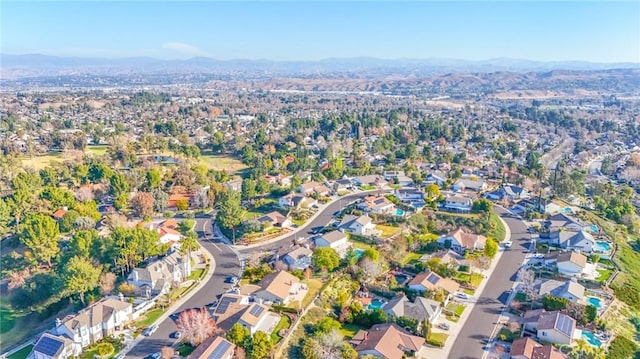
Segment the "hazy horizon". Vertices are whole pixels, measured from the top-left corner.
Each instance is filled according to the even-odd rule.
[[[15,2],[3,2],[1,52],[5,54],[40,54],[65,57],[108,58],[148,57],[165,60],[205,57],[222,60],[317,61],[332,59],[373,58],[387,60],[420,60],[443,59],[474,61],[509,59],[542,62],[581,61],[599,63],[640,63],[640,2],[528,2],[524,1],[502,2],[342,2],[243,2]]]

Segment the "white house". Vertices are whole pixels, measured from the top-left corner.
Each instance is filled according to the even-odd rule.
[[[400,188],[393,191],[396,198],[403,202],[410,202],[420,200],[424,200],[425,194],[423,191],[415,188]]]
[[[570,345],[573,341],[575,337],[576,322],[574,319],[567,315],[558,311],[546,312],[540,314],[537,324],[537,336],[539,340],[552,343]]]
[[[395,215],[396,211],[395,205],[384,196],[369,196],[365,198],[359,203],[355,206],[359,209],[369,213],[387,215]]]
[[[280,213],[276,211],[271,212],[266,214],[258,218],[257,221],[269,227],[290,227],[291,223],[290,219]]]
[[[95,343],[106,337],[111,335],[118,329],[123,328],[125,324],[132,320],[133,307],[131,303],[111,298],[105,298],[73,315],[69,315],[62,320],[56,320],[56,327],[53,332],[60,336],[66,336],[83,348]]]
[[[178,251],[173,251],[168,255],[151,263],[144,268],[134,268],[127,278],[127,282],[137,288],[138,292],[147,296],[167,293],[170,288],[178,286],[191,274],[191,266],[189,258],[180,254]]]
[[[434,300],[425,298],[420,296],[416,297],[413,303],[408,300],[406,296],[402,295],[389,301],[383,308],[387,315],[393,317],[407,317],[415,319],[420,323],[424,322],[435,323],[438,319],[442,311],[441,303]]]
[[[315,237],[315,243],[316,247],[326,247],[333,248],[338,254],[343,259],[347,251],[351,245],[348,241],[346,233],[337,230],[335,230]]]
[[[284,208],[307,208],[312,206],[318,202],[315,199],[298,194],[291,193],[286,195],[279,198],[278,203],[279,207]]]
[[[560,274],[573,277],[591,277],[595,276],[595,265],[587,263],[587,257],[580,253],[571,251],[569,252],[563,252],[557,255],[556,262],[556,266]]]
[[[296,295],[303,290],[306,291],[306,287],[300,283],[300,280],[296,277],[285,271],[278,271],[280,272],[271,273],[265,276],[258,284],[261,289],[252,294],[253,296],[265,302],[277,303],[285,305],[291,302]]]
[[[578,231],[566,230],[551,233],[549,242],[565,250],[574,250],[586,253],[592,253],[593,249],[596,244],[596,241],[591,234],[583,230]]]
[[[302,270],[308,268],[311,264],[311,257],[313,252],[309,248],[303,247],[299,247],[285,254],[281,259],[288,265],[290,270],[295,270],[297,269]]]
[[[473,202],[470,197],[455,195],[454,196],[450,196],[446,198],[443,207],[449,211],[462,212],[470,212],[473,206]]]
[[[486,182],[479,180],[475,180],[467,178],[463,178],[458,180],[453,184],[452,189],[453,191],[458,192],[468,190],[466,191],[481,192],[486,189]]]
[[[74,357],[80,355],[82,351],[82,347],[77,343],[65,336],[59,336],[48,333],[44,333],[38,340],[34,346],[28,358],[37,359],[65,359]]]
[[[378,235],[380,231],[375,230],[376,226],[368,215],[357,216],[349,215],[345,215],[340,223],[338,227],[339,228],[354,234],[363,236],[374,235]]]
[[[536,284],[535,288],[538,290],[538,294],[541,298],[547,295],[568,299],[567,300],[581,304],[586,304],[585,293],[585,287],[572,280],[560,281],[549,279],[545,279]]]
[[[262,304],[253,302],[242,313],[237,323],[238,323],[249,330],[252,337],[257,331],[261,331],[269,335],[270,335],[279,321],[281,317],[278,315],[269,311],[269,308]]]
[[[460,253],[467,251],[483,250],[486,242],[486,237],[479,235],[464,232],[460,226],[459,228],[445,235],[441,236],[438,240],[438,244],[446,248],[448,246],[453,250]]]

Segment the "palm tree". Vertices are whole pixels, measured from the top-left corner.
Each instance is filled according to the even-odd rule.
[[[581,358],[585,358],[591,351],[591,345],[587,343],[584,339],[580,339],[576,341],[576,345],[574,346],[572,351],[570,354],[571,357],[577,359]]]
[[[188,254],[188,258],[191,259],[191,252],[197,250],[199,246],[197,239],[197,235],[194,231],[190,230],[180,239],[180,246],[181,244],[180,250],[181,254]]]

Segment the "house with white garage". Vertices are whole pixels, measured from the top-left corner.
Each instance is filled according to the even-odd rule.
[[[308,268],[311,264],[312,259],[311,259],[313,251],[308,248],[303,246],[294,249],[282,256],[282,260],[288,265],[290,270],[302,270]]]
[[[286,271],[278,271],[278,272],[267,274],[257,285],[261,288],[252,294],[258,300],[269,303],[275,303],[285,305],[295,300],[299,297],[302,299],[308,290],[305,285],[301,284],[299,279]]]
[[[444,209],[449,211],[467,213],[471,211],[473,203],[472,199],[466,196],[460,195],[453,195],[445,198],[444,204],[442,205]]]
[[[457,229],[447,234],[440,237],[437,241],[439,245],[445,248],[449,248],[457,252],[462,253],[466,251],[478,251],[483,250],[486,243],[486,237],[484,236],[465,232],[460,226]]]
[[[349,242],[346,234],[338,230],[335,230],[315,237],[314,242],[317,247],[326,247],[333,248],[338,254],[343,259],[351,245]]]
[[[381,233],[381,231],[375,229],[376,226],[368,215],[357,216],[351,215],[345,215],[338,226],[338,228],[356,235],[365,236],[373,235],[377,235]]]
[[[417,296],[412,304],[406,296],[402,295],[390,300],[382,309],[391,317],[407,317],[415,319],[420,323],[435,323],[438,319],[442,311],[441,303],[434,300],[419,296]]]
[[[538,292],[538,296],[543,297],[549,295],[566,299],[572,302],[575,302],[581,304],[586,304],[585,287],[578,283],[577,281],[571,280],[560,281],[551,279],[543,279],[535,285],[535,288]]]
[[[559,311],[554,311],[552,312],[543,312],[539,317],[536,328],[537,332],[537,336],[539,340],[556,344],[560,344],[571,345],[576,338],[576,320]]]
[[[568,230],[560,230],[562,231],[555,232],[550,235],[549,243],[565,250],[569,250],[578,251],[584,253],[592,253],[596,244],[596,241],[591,234],[583,230],[578,231]]]
[[[140,267],[134,268],[127,278],[127,282],[136,287],[138,293],[148,297],[166,293],[172,288],[179,286],[182,282],[188,278],[191,273],[191,262],[187,256],[183,255],[177,251],[174,251],[169,254],[149,264],[145,267]]]
[[[587,263],[587,257],[583,254],[572,251],[567,252],[562,252],[556,255],[555,259],[551,256],[545,258],[546,263],[554,262],[559,273],[566,276],[595,279],[597,273],[595,264]]]

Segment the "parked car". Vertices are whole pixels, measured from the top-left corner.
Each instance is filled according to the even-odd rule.
[[[152,325],[144,330],[143,333],[144,336],[150,336],[156,332],[158,328],[158,326],[156,325]]]
[[[450,326],[446,323],[440,323],[436,326],[439,328],[445,330],[449,330],[450,328]]]
[[[123,353],[121,353],[117,355],[113,358],[116,359],[123,359],[125,358],[125,354]]]
[[[178,339],[180,339],[182,335],[183,334],[179,331],[177,331],[171,334],[171,338]]]
[[[510,248],[512,246],[513,242],[511,241],[505,241],[504,243],[504,247],[506,248]]]
[[[463,299],[469,299],[469,296],[465,293],[456,293],[456,297]]]
[[[236,284],[239,282],[239,278],[236,276],[229,276],[225,281],[226,283],[230,283],[235,285]]]

